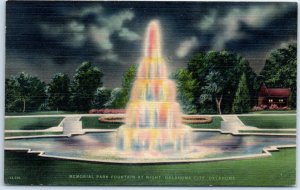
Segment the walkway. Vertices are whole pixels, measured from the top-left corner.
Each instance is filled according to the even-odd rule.
[[[237,115],[223,115],[221,116],[223,120],[223,121],[230,122],[238,123],[241,127],[246,125],[239,119]]]

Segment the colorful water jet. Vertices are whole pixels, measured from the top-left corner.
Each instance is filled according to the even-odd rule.
[[[118,129],[117,136],[117,146],[118,150],[148,153],[153,153],[156,155],[163,153],[178,153],[183,151],[187,151],[191,140],[189,127],[182,124],[182,115],[180,106],[176,101],[176,86],[174,82],[168,78],[168,73],[166,64],[162,56],[161,49],[161,36],[160,27],[158,21],[153,21],[147,26],[144,50],[144,56],[139,66],[137,76],[132,88],[130,99],[127,105],[126,113],[125,124]]]

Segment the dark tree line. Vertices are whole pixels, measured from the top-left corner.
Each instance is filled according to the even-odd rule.
[[[256,105],[257,95],[260,85],[263,81],[268,87],[291,88],[292,93],[290,104],[291,109],[296,107],[296,83],[297,49],[296,45],[292,44],[285,48],[281,48],[272,52],[267,59],[263,69],[258,77],[249,65],[248,61],[244,58],[237,54],[225,51],[217,52],[213,51],[199,53],[192,57],[188,63],[186,69],[180,69],[173,73],[171,77],[176,80],[177,88],[177,98],[181,104],[183,111],[188,114],[205,113],[241,113],[248,112],[252,106]],[[88,62],[83,62],[77,69],[71,80],[68,75],[61,73],[56,74],[48,84],[45,83],[36,77],[24,73],[5,79],[5,108],[7,112],[18,112],[52,110],[75,111],[85,112],[91,109],[112,108],[125,108],[130,96],[131,88],[136,75],[137,70],[136,66],[131,66],[123,76],[122,85],[120,88],[110,89],[103,87],[102,79],[103,75],[102,71]]]
[[[233,109],[232,107],[235,100],[235,95],[242,75],[245,75],[246,85],[249,90],[247,93],[249,94],[248,101],[250,102],[246,110],[250,110],[250,105],[255,103],[255,97],[257,92],[258,86],[255,73],[249,65],[248,61],[239,55],[225,51],[217,52],[212,51],[207,53],[202,52],[195,55],[188,63],[186,71],[184,72],[187,78],[189,78],[190,84],[189,90],[186,92],[179,91],[179,96],[182,96],[182,93],[190,93],[189,100],[182,100],[182,102],[189,102],[189,105],[194,105],[192,113],[195,108],[197,113],[231,113]],[[178,84],[182,83],[181,78],[177,78]],[[191,110],[183,110],[187,112]]]
[[[6,112],[21,112],[54,110],[67,111],[75,111],[86,112],[91,109],[112,108],[124,108],[129,100],[129,96],[132,84],[134,80],[137,68],[135,66],[131,66],[127,72],[123,75],[122,87],[111,90],[104,87],[102,81],[103,73],[99,68],[92,66],[92,64],[88,62],[83,62],[77,69],[71,81],[68,75],[61,73],[55,74],[51,81],[47,84],[43,82],[38,78],[22,72],[18,75],[5,79],[5,94]]]
[[[241,113],[248,112],[252,106],[256,105],[257,101],[257,95],[260,85],[264,83],[271,88],[291,88],[290,107],[296,109],[296,86],[297,48],[295,43],[286,47],[273,51],[267,59],[265,63],[264,67],[259,76],[253,71],[246,59],[237,54],[224,51],[218,52],[211,51],[206,53],[202,52],[197,54],[193,57],[189,61],[186,69],[180,69],[172,76],[176,79],[178,91],[178,98],[182,105],[184,113]]]
[[[68,75],[61,73],[56,74],[48,84],[44,83],[37,78],[23,72],[18,75],[6,79],[5,90],[6,112],[18,112],[53,110],[76,111],[86,111],[90,109],[93,103],[101,107],[104,103],[98,103],[99,99],[96,98],[99,93],[98,88],[102,88],[102,81],[101,81],[103,74],[97,67],[93,67],[90,62],[84,62],[78,67],[72,80],[71,81]]]

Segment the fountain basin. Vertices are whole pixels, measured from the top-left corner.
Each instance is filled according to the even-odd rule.
[[[276,147],[280,148],[285,147],[296,147],[296,136],[252,136],[224,134],[217,132],[201,132],[191,132],[191,142],[186,151],[164,152],[160,152],[157,154],[147,151],[119,151],[116,147],[116,132],[102,133],[90,133],[68,137],[61,136],[51,137],[45,137],[41,136],[37,138],[20,138],[5,140],[5,150],[25,150],[31,152],[40,153],[40,156],[62,159],[111,163],[128,163],[132,164],[147,163],[172,163],[193,162],[212,161],[234,159],[239,159],[270,156],[269,150],[277,150]]]

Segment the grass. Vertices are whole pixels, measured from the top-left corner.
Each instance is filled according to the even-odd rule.
[[[296,115],[287,115],[273,116],[269,116],[265,115],[267,116],[239,116],[239,117],[244,124],[250,126],[252,126],[260,128],[271,128],[275,129],[286,128],[296,128]]]
[[[282,131],[278,130],[280,131],[276,130],[278,131],[270,130],[266,130],[262,131],[258,130],[241,130],[238,132],[245,133],[285,133],[294,134],[297,132],[295,131]]]
[[[84,128],[102,129],[115,129],[121,126],[124,123],[113,123],[103,122],[99,122],[99,116],[93,116],[91,117],[82,117],[81,119],[83,127]]]
[[[204,128],[215,129],[219,129],[221,126],[221,121],[223,121],[222,117],[216,116],[217,117],[213,117],[213,121],[211,123],[201,124],[186,124],[193,128]]]
[[[95,116],[90,117],[82,117],[81,120],[82,120],[83,128],[87,128],[104,129],[115,129],[121,126],[124,123],[117,123],[99,122],[98,120],[99,116]],[[213,116],[213,120],[211,123],[205,124],[186,124],[193,128],[205,128],[216,129],[220,128],[221,124],[222,118],[218,116],[214,117]]]
[[[6,184],[17,185],[82,185],[146,185],[151,186],[156,185],[167,186],[210,186],[208,185],[217,186],[291,186],[295,184],[296,148],[289,148],[287,149],[282,149],[278,152],[273,152],[271,157],[259,158],[244,160],[236,160],[196,163],[182,164],[127,165],[109,164],[105,164],[59,160],[40,157],[22,152],[5,151],[5,167],[4,169],[5,175],[4,179]]]
[[[62,121],[63,117],[27,117],[25,118],[5,118],[5,130],[41,130],[56,126]]]
[[[63,111],[41,111],[37,112],[6,112],[5,115],[8,116],[14,116],[31,115],[52,115],[69,114],[85,114],[88,112],[79,112]]]
[[[264,111],[260,111],[250,112],[250,114],[292,114],[296,113],[296,110],[285,110],[287,111],[279,110],[262,110]]]
[[[27,136],[42,135],[59,135],[64,133],[62,132],[6,132],[5,135],[5,137],[23,136]]]

